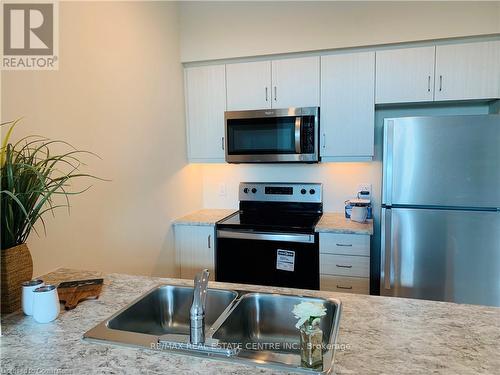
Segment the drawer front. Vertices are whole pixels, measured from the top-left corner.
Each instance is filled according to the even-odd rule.
[[[333,291],[349,293],[365,294],[369,294],[369,278],[347,277],[336,276],[326,275],[320,275],[320,290],[325,291]]]
[[[349,255],[370,256],[370,236],[368,235],[345,234],[327,233],[319,233],[319,241],[320,253],[332,254]]]
[[[320,254],[320,274],[341,276],[362,277],[369,277],[370,258],[362,256],[350,256],[326,254]]]

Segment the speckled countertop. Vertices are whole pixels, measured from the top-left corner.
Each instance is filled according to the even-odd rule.
[[[373,234],[373,222],[371,219],[365,223],[358,223],[345,218],[344,213],[333,213],[325,212],[316,226],[316,232],[338,233],[353,234]],[[237,211],[236,209],[202,209],[177,219],[172,223],[175,225],[213,225],[218,221]]]
[[[322,216],[320,220],[317,224],[315,228],[316,232],[336,233],[353,234],[364,234],[373,235],[373,220],[369,220],[364,223],[359,223],[346,218],[345,217],[344,213],[331,213],[326,212]]]
[[[180,218],[174,220],[173,225],[199,225],[201,226],[206,225],[214,225],[218,221],[224,218],[237,211],[236,209],[201,209]]]
[[[336,352],[335,370],[337,374],[497,374],[500,367],[500,308],[405,299],[325,292],[304,291],[282,288],[260,287],[260,291],[301,294],[342,299],[343,307],[338,343],[345,348]],[[2,336],[0,340],[1,357],[1,373],[12,374],[22,373],[85,374],[279,374],[275,370],[169,353],[84,341],[82,334],[159,283],[192,284],[189,280],[165,279],[117,274],[104,275],[105,281],[101,296],[98,300],[85,301],[71,311],[63,311],[56,321],[46,324],[36,324],[31,317],[16,313],[2,317]],[[101,276],[97,273],[61,269],[43,278],[49,282]],[[257,287],[218,283],[213,282],[209,286],[253,290]]]

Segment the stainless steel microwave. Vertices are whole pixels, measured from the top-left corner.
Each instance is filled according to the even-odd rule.
[[[225,153],[226,161],[230,163],[272,163],[281,162],[314,163],[319,161],[319,107],[306,107],[302,108],[275,109],[240,111],[225,111]]]

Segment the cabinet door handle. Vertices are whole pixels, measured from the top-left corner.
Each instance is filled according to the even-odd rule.
[[[208,243],[208,247],[210,250],[211,246],[211,235],[208,235],[207,241]]]
[[[277,86],[274,86],[274,101],[277,101]]]
[[[224,137],[222,137],[221,140],[221,147],[223,151],[225,148],[224,141]]]
[[[352,286],[347,287],[336,284],[338,285],[335,286],[339,289],[344,289],[351,290],[352,288]]]
[[[352,268],[352,265],[342,265],[336,264],[336,267],[343,268]]]
[[[442,89],[443,77],[441,74],[439,77],[439,90],[441,93]]]
[[[322,148],[325,149],[326,147],[326,135],[327,134],[323,133],[323,141]]]
[[[431,81],[431,77],[432,76],[428,75],[428,92],[432,91],[431,90],[431,85],[430,87]]]
[[[351,247],[354,245],[350,244],[344,244],[336,243],[336,246],[343,247]]]
[[[268,100],[268,88],[266,85],[265,90],[265,99],[267,103]]]

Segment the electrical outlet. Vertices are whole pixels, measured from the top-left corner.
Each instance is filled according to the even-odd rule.
[[[225,183],[221,183],[220,185],[219,183],[219,196],[224,197],[226,197],[227,193],[227,187]]]
[[[368,191],[369,193],[369,197],[368,195],[367,199],[371,199],[372,191],[372,184],[368,183],[360,183],[358,186],[357,194],[358,193],[362,191]]]

